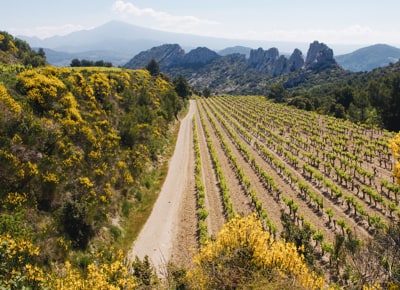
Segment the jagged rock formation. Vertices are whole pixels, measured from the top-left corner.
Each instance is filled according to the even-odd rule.
[[[333,56],[333,50],[323,43],[319,43],[318,41],[313,41],[315,42],[311,43],[308,51],[305,63],[305,69],[309,69],[315,71],[320,71],[333,66],[337,64]]]
[[[134,57],[125,67],[134,69],[145,67],[152,57],[160,64],[160,69],[174,76],[183,75],[189,82],[193,86],[201,88],[206,86],[217,90],[222,93],[263,93],[264,88],[276,78],[280,78],[287,87],[297,86],[307,79],[309,74],[316,74],[327,69],[340,69],[333,57],[333,51],[324,44],[316,41],[310,44],[306,59],[304,59],[303,54],[299,49],[295,49],[289,58],[279,54],[278,48],[271,48],[267,50],[260,48],[250,51],[248,60],[245,54],[238,53],[221,56],[206,47],[199,47],[190,51],[186,54],[179,45],[163,45],[141,53]]]
[[[275,67],[279,57],[279,52],[277,48],[271,48],[267,50],[266,51],[261,48],[256,49],[258,50],[251,50],[250,55],[248,62],[248,66],[251,68],[255,68],[258,72],[263,73],[267,73],[267,74],[271,73],[276,70]]]
[[[256,50],[250,50],[250,56],[248,62],[249,68],[255,68],[259,73],[270,74],[274,76],[277,76],[288,72],[288,61],[285,56],[279,54],[278,48],[271,48],[265,51],[261,47]]]
[[[298,49],[296,48],[293,52],[288,61],[288,68],[289,72],[297,71],[301,69],[304,65],[304,58],[302,52]]]
[[[305,62],[302,52],[298,49],[295,49],[289,59],[279,53],[278,48],[271,48],[267,50],[260,48],[250,51],[250,55],[247,61],[248,68],[254,69],[259,73],[272,75],[273,77],[303,69],[315,71],[319,71],[337,65],[333,55],[333,51],[324,44],[314,41],[310,45]],[[198,47],[185,54],[184,50],[177,44],[166,44],[140,53],[130,60],[124,67],[133,69],[144,67],[153,57],[159,64],[161,69],[168,70],[175,67],[190,68],[199,68],[211,63],[222,56],[211,50],[205,47]]]

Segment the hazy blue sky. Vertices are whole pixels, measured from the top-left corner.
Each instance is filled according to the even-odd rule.
[[[119,20],[146,27],[170,31],[231,38],[239,38],[260,40],[309,42],[316,40],[333,44],[367,44],[384,43],[400,46],[400,0],[337,0],[333,1],[317,0],[200,0],[195,1],[173,0],[36,0],[14,0],[1,2],[0,30],[4,30],[16,35],[38,36],[42,38],[58,34],[62,35],[75,30],[89,29],[112,20]]]

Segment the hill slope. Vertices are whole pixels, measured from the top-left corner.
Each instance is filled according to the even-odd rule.
[[[140,182],[149,171],[158,164],[158,158],[164,147],[171,123],[182,106],[182,101],[175,92],[173,85],[160,77],[154,77],[144,70],[130,71],[118,69],[57,69],[53,67],[30,69],[10,66],[7,75],[0,85],[0,206],[0,240],[4,237],[28,241],[38,248],[35,260],[36,265],[50,267],[55,264],[61,265],[73,255],[87,255],[87,261],[98,260],[103,255],[110,257],[115,254],[107,251],[113,243],[117,243],[122,234],[120,222],[127,218],[133,205],[140,202],[143,188]],[[80,253],[89,247],[90,251]]]
[[[384,44],[378,44],[359,49],[349,54],[341,55],[335,57],[336,60],[344,69],[356,72],[363,71],[370,71],[375,68],[380,67],[386,66],[391,63],[393,63],[400,59],[400,49],[395,47]]]
[[[30,65],[34,67],[40,66],[46,64],[46,60],[43,49],[38,52],[33,51],[28,43],[20,39],[14,37],[6,32],[0,31],[0,64],[15,64]]]

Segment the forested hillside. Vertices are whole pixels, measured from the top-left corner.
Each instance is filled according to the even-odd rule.
[[[387,129],[396,131],[400,130],[400,62],[398,62],[383,68],[378,68],[370,72],[360,73],[353,73],[345,75],[336,80],[315,86],[282,89],[278,95],[281,101],[287,101],[289,105],[293,105],[299,108],[309,110],[315,110],[321,113],[332,115],[339,118],[349,119],[354,122],[366,123]],[[284,88],[287,84],[283,83]]]

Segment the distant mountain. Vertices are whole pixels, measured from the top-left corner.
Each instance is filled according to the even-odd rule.
[[[233,46],[240,45],[252,47],[278,47],[284,51],[292,51],[295,47],[302,48],[306,48],[308,43],[302,43],[267,41],[245,40],[217,38],[186,34],[169,32],[145,28],[118,21],[112,21],[92,29],[74,32],[64,36],[56,36],[44,39],[33,37],[17,36],[29,43],[31,47],[44,48],[53,50],[47,57],[48,62],[54,65],[63,65],[68,64],[77,56],[70,54],[80,53],[81,58],[89,59],[93,52],[101,56],[103,60],[112,62],[115,65],[123,65],[140,52],[166,43],[179,43],[182,48],[186,50],[190,50],[196,47],[202,47],[206,46],[211,49],[218,50]],[[58,55],[54,52],[63,52]]]
[[[365,71],[370,71],[377,67],[381,67],[389,65],[390,63],[394,63],[400,59],[400,49],[395,47],[384,44],[378,44],[359,49],[351,53],[337,56],[335,58],[336,60],[344,69],[356,72]]]
[[[243,54],[249,59],[251,49],[260,47],[264,49],[275,47],[284,52],[284,56],[289,57],[291,53],[285,53],[292,51],[296,48],[304,52],[308,47],[307,43],[250,40],[217,38],[178,33],[174,33],[141,27],[118,21],[111,21],[95,28],[86,30],[77,31],[64,36],[56,36],[44,39],[33,37],[17,36],[28,42],[31,47],[45,49],[48,63],[59,66],[68,66],[73,58],[96,60],[102,59],[112,63],[117,66],[126,64],[132,57],[145,50],[168,43],[178,43],[184,51],[189,51],[196,47],[207,47],[224,56],[235,53]],[[337,61],[346,69],[353,70],[366,70],[392,62],[399,58],[397,48],[381,45],[380,50],[378,45],[363,58],[356,57],[352,62],[353,54],[336,56]],[[341,45],[334,45],[335,54],[351,51],[360,47]],[[371,66],[365,67],[363,66],[372,62]],[[383,61],[374,61],[382,57]],[[361,48],[358,52],[366,53]],[[392,53],[393,49],[397,53]]]
[[[244,54],[246,57],[247,59],[250,55],[250,51],[253,49],[249,47],[239,46],[235,46],[233,47],[229,47],[219,51],[218,52],[219,55],[224,56],[231,54],[239,53],[240,54]]]
[[[103,50],[93,51],[87,51],[70,53],[68,52],[59,51],[47,48],[43,48],[48,62],[53,65],[60,67],[65,66],[69,66],[72,59],[82,59],[89,60],[93,61],[102,60],[109,62],[116,66],[123,64],[131,57],[130,53],[119,52]],[[35,50],[39,50],[36,47]]]
[[[278,48],[271,48],[267,50],[260,48],[251,50],[248,58],[243,54],[235,53],[222,56],[205,47],[199,47],[186,53],[178,44],[167,44],[149,49],[140,53],[131,59],[124,67],[132,69],[144,68],[152,58],[159,63],[161,70],[175,77],[182,74],[192,86],[199,88],[209,87],[218,93],[247,94],[262,94],[273,79],[281,78],[289,86],[296,86],[310,75],[333,69],[340,70],[340,69],[333,57],[333,51],[326,45],[316,41],[311,43],[305,59],[300,49],[295,49],[290,58],[280,54]],[[285,75],[296,73],[295,79],[285,79]]]

